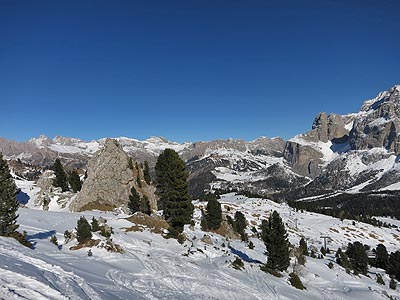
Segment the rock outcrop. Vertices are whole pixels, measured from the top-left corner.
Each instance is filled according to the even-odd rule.
[[[363,150],[377,147],[381,147],[400,155],[400,84],[390,89],[389,91],[381,93],[375,98],[364,103],[350,133],[350,145],[352,150]]]
[[[134,186],[141,195],[146,195],[149,199],[151,209],[156,209],[156,197],[154,194],[155,188],[142,181],[142,188],[138,188],[137,180],[138,172],[135,168],[131,169],[129,165],[129,158],[117,141],[112,139],[107,139],[103,148],[89,161],[87,171],[87,178],[83,184],[82,189],[76,199],[71,204],[70,211],[79,211],[95,209],[104,210],[111,210],[118,207],[126,207],[129,200],[130,190]]]

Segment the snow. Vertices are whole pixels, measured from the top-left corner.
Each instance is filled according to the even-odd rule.
[[[400,182],[398,182],[393,184],[392,184],[386,187],[381,189],[382,190],[400,190]]]
[[[332,150],[335,146],[331,141],[325,142],[320,141],[316,142],[314,142],[306,140],[302,134],[298,135],[297,135],[291,139],[289,141],[297,143],[301,145],[308,146],[312,147],[318,151],[323,155],[322,160],[325,161],[325,165],[331,161],[339,156],[340,155]]]
[[[323,259],[307,258],[306,266],[298,268],[301,279],[308,290],[300,291],[288,285],[288,273],[284,271],[281,279],[260,271],[257,261],[266,262],[264,243],[247,230],[255,247],[252,251],[240,240],[229,240],[217,234],[208,232],[214,245],[204,244],[201,239],[205,233],[200,228],[201,209],[206,204],[194,200],[195,210],[195,226],[184,228],[188,239],[182,246],[176,240],[164,238],[147,230],[134,232],[125,232],[125,228],[133,225],[122,215],[96,211],[78,213],[46,211],[26,207],[19,209],[19,230],[26,230],[29,239],[35,244],[35,249],[29,249],[8,238],[0,238],[0,299],[186,299],[311,299],[387,299],[383,292],[398,298],[400,293],[379,285],[375,282],[374,270],[369,274],[371,278],[346,274],[345,270],[335,263],[333,271],[325,265],[334,258],[332,254]],[[357,222],[355,226],[349,221],[342,222],[338,219],[313,213],[295,211],[286,205],[263,199],[254,199],[232,194],[222,195],[221,201],[224,213],[232,215],[238,210],[243,212],[250,224],[258,225],[273,210],[277,210],[285,222],[291,243],[297,244],[302,235],[306,237],[310,246],[320,248],[322,244],[321,235],[329,234],[332,238],[328,248],[335,249],[355,240],[374,246],[382,241],[390,252],[399,248],[398,230],[386,228],[379,228]],[[87,248],[73,251],[68,249],[77,241],[64,242],[63,234],[64,230],[72,230],[82,214],[88,219],[103,217],[114,230],[112,240],[123,247],[125,254],[111,253],[96,247],[92,248],[93,256],[87,257]],[[236,270],[229,266],[235,257],[234,253],[247,257],[250,262],[245,262],[245,270]],[[18,186],[24,191],[32,193],[33,183],[18,181]],[[48,241],[55,234],[60,244],[60,249]],[[383,273],[386,283],[390,279]],[[293,264],[287,271],[292,272]]]

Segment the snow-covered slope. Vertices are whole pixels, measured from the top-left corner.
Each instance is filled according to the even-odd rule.
[[[303,292],[294,288],[288,283],[288,273],[284,272],[282,278],[277,278],[260,270],[258,261],[265,262],[265,246],[250,230],[251,226],[257,226],[274,209],[280,213],[286,225],[291,243],[298,244],[299,239],[304,236],[310,246],[319,249],[322,244],[321,235],[328,235],[333,239],[328,245],[331,250],[357,240],[375,247],[377,243],[384,243],[390,252],[399,248],[399,233],[396,229],[378,228],[361,223],[354,225],[347,221],[307,212],[297,212],[286,206],[263,199],[253,199],[226,193],[221,200],[224,213],[233,215],[237,209],[244,213],[249,223],[247,231],[256,248],[250,250],[245,243],[238,240],[229,240],[215,233],[205,233],[200,229],[200,210],[205,204],[195,201],[195,226],[184,228],[188,239],[181,245],[176,241],[148,231],[125,231],[134,224],[125,219],[126,215],[115,215],[111,213],[97,212],[74,213],[46,211],[23,207],[19,211],[20,230],[27,231],[29,240],[34,243],[35,249],[25,248],[11,239],[0,238],[0,299],[186,299],[348,299],[387,299],[387,294],[399,299],[400,293],[376,283],[375,273],[381,273],[386,283],[390,280],[381,270],[370,269],[369,277],[351,275],[335,263],[332,270],[326,264],[334,259],[332,254],[323,259],[307,258],[306,266],[297,269],[306,288]],[[93,256],[89,257],[86,248],[78,250],[68,250],[72,245],[76,244],[75,240],[65,244],[63,232],[75,228],[77,219],[82,215],[105,218],[114,231],[112,241],[122,246],[124,253],[111,253],[102,248],[92,247]],[[238,254],[245,262],[244,270],[234,270],[230,264]],[[29,183],[16,182],[27,193],[34,189]],[[49,238],[55,234],[58,240],[60,248],[49,242]],[[210,235],[212,245],[202,241],[204,234]],[[293,264],[287,271],[292,272]]]

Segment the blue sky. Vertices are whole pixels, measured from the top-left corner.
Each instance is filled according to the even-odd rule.
[[[250,140],[260,136],[280,136],[286,139],[309,129],[316,114],[321,111],[340,113],[357,112],[364,101],[400,82],[399,72],[400,24],[398,16],[400,2],[395,0],[275,1],[99,1],[26,1],[0,0],[0,98],[1,104],[0,137],[21,141],[40,134],[71,136],[88,140],[109,136],[113,137],[126,136],[142,139],[152,136],[162,136],[175,141],[225,139],[230,137]]]

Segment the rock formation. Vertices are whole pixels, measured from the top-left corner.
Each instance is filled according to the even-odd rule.
[[[82,189],[76,199],[72,202],[70,207],[71,211],[79,211],[95,209],[104,210],[110,210],[117,207],[126,207],[129,200],[130,190],[134,186],[141,195],[146,195],[149,199],[151,208],[156,210],[156,198],[154,194],[155,188],[142,181],[142,188],[138,188],[137,181],[138,171],[134,168],[130,170],[129,163],[129,158],[117,141],[112,139],[107,139],[103,148],[89,161],[87,171],[87,178],[83,184]]]
[[[364,103],[350,133],[350,145],[352,150],[363,150],[378,147],[382,147],[397,154],[400,154],[400,140],[399,136],[400,132],[400,84],[390,89],[389,91],[381,93],[375,98]]]

